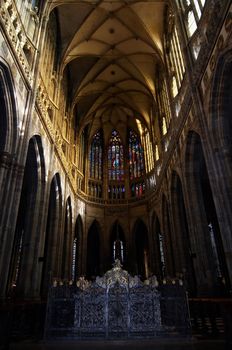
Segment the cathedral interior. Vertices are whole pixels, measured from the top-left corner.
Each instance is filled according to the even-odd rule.
[[[231,0],[0,0],[0,343],[7,345],[10,337],[27,337],[29,332],[41,336],[45,322],[44,317],[50,285],[75,283],[82,278],[91,281],[105,274],[116,260],[120,260],[123,267],[131,276],[138,276],[144,283],[156,275],[157,285],[182,283],[187,293],[193,334],[223,337],[231,344],[232,322],[232,87],[232,5]],[[34,329],[21,325],[32,322]]]

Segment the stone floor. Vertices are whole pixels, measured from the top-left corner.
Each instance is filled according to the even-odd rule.
[[[230,350],[232,349],[231,345],[226,345],[223,340],[204,340],[190,339],[192,340],[181,339],[147,340],[140,340],[128,341],[122,341],[118,340],[108,341],[77,341],[73,342],[69,341],[49,342],[43,343],[36,343],[23,342],[11,344],[3,349],[7,350],[72,350],[76,349],[81,350],[135,350],[201,350]]]

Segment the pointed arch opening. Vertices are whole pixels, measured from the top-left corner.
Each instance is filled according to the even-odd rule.
[[[63,239],[63,243],[62,264],[62,278],[65,279],[70,279],[71,277],[70,273],[71,259],[71,248],[72,228],[72,210],[71,199],[72,198],[68,197],[66,202],[65,211],[64,232]]]
[[[9,69],[0,61],[0,111],[1,109],[0,118],[0,156],[3,151],[11,153],[13,152],[16,145],[17,137],[17,115],[15,101],[15,97],[12,79]]]
[[[213,131],[214,138],[213,140],[217,147],[225,148],[231,156],[232,152],[232,143],[231,139],[232,125],[231,117],[232,109],[232,83],[230,78],[232,73],[232,50],[223,55],[219,60],[216,68],[213,87],[211,97],[211,106],[212,116],[211,123]],[[231,162],[229,163],[230,167],[231,167]]]
[[[125,175],[124,160],[125,156],[124,153],[124,149],[121,138],[117,130],[112,130],[110,139],[108,145],[107,155],[108,167],[108,199],[119,200],[125,198],[125,183],[124,185]]]
[[[175,238],[174,258],[177,272],[179,277],[185,281],[185,285],[190,295],[192,296],[196,295],[196,284],[195,273],[193,263],[193,257],[188,225],[186,212],[184,198],[183,194],[182,185],[179,175],[175,172],[172,173],[171,192],[171,200]]]
[[[232,141],[231,137],[232,129],[232,122],[231,118],[232,110],[232,83],[230,78],[232,73],[232,51],[231,49],[220,54],[216,67],[211,96],[211,106],[210,135],[212,135],[212,142],[214,149],[213,155],[215,162],[214,175],[215,181],[220,189],[216,194],[218,203],[218,213],[221,217],[220,221],[220,225],[222,237],[230,279],[230,284],[232,284],[232,256],[231,252],[232,240],[231,230],[232,224],[232,218],[231,214],[232,208],[232,161]]]
[[[162,243],[164,250],[164,258],[166,262],[164,271],[167,277],[172,277],[176,275],[175,270],[175,263],[173,253],[173,244],[176,244],[173,241],[172,233],[171,228],[171,221],[169,204],[165,195],[163,193],[162,200],[162,215],[163,229],[163,233],[160,237],[162,238]]]
[[[98,198],[102,198],[102,191],[103,185],[102,187],[103,175],[103,161],[104,151],[103,134],[103,130],[101,129],[94,134],[90,147],[89,154],[89,173],[88,192],[90,196],[93,196]]]
[[[139,135],[133,130],[129,128],[128,133],[128,147],[129,169],[129,173],[130,187],[131,197],[141,197],[145,192],[145,183],[143,179],[144,173],[145,171],[144,152]]]
[[[41,241],[41,222],[39,222],[39,214],[42,209],[42,205],[44,200],[45,180],[45,168],[42,143],[40,137],[37,135],[32,137],[29,141],[24,172],[19,205],[17,217],[9,275],[9,287],[10,293],[16,291],[16,295],[27,296],[36,296],[34,295],[36,288],[36,278],[35,276],[40,274],[40,267],[36,262],[39,257],[39,248]]]
[[[210,181],[201,139],[197,132],[191,131],[188,136],[188,141],[186,151],[187,184],[191,195],[189,196],[192,209],[192,218],[194,225],[195,240],[197,240],[200,248],[194,247],[198,252],[194,251],[194,261],[195,269],[203,271],[196,276],[198,290],[200,294],[216,294],[221,295],[230,290],[230,283],[220,229],[213,193]],[[209,278],[205,279],[206,274]]]
[[[89,168],[90,178],[97,180],[102,180],[103,164],[103,133],[102,129],[101,129],[94,135],[91,143],[89,155]]]
[[[124,178],[124,151],[122,141],[118,132],[114,129],[111,134],[111,137],[109,141],[108,150],[108,176],[109,180],[115,180],[122,181]]]
[[[51,182],[50,188],[47,219],[46,228],[44,250],[44,259],[41,286],[41,295],[43,298],[47,296],[48,288],[51,283],[53,278],[60,278],[60,254],[62,258],[62,254],[60,252],[60,241],[59,230],[61,225],[62,213],[62,192],[61,185],[60,176],[57,172],[54,176]]]
[[[100,226],[96,219],[94,221],[88,230],[87,243],[87,258],[86,275],[87,279],[93,280],[98,276],[99,276],[101,272],[101,268],[100,247]]]
[[[117,259],[121,261],[121,263],[124,267],[125,269],[126,263],[126,250],[125,235],[123,230],[120,224],[117,220],[113,225],[111,233],[110,246],[111,266],[115,261]]]
[[[71,277],[73,281],[75,281],[81,276],[82,272],[82,263],[81,265],[82,259],[82,249],[83,229],[83,225],[82,220],[80,215],[78,215],[75,226],[75,231],[73,240],[72,245],[72,258]]]
[[[161,228],[159,219],[157,215],[158,214],[154,214],[153,219],[153,224],[154,242],[155,247],[154,245],[155,258],[154,256],[155,264],[155,274],[159,280],[163,279],[165,275],[165,270],[166,266],[164,252],[164,244],[163,235],[161,231]]]
[[[142,281],[149,277],[149,248],[148,235],[148,231],[146,226],[143,221],[139,219],[136,223],[134,229],[135,250],[136,262],[136,269],[137,275],[141,276]]]

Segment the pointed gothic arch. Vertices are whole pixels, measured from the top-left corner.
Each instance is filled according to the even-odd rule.
[[[164,254],[164,258],[166,262],[165,271],[167,276],[171,277],[175,276],[175,264],[173,254],[173,244],[174,244],[172,235],[171,220],[170,212],[169,203],[165,195],[163,193],[162,200],[162,214],[163,240]]]
[[[190,131],[187,138],[186,157],[186,178],[189,194],[189,199],[191,210],[191,214],[194,227],[194,241],[197,242],[197,246],[192,246],[194,257],[194,265],[195,271],[200,271],[197,276],[197,289],[200,294],[209,293],[217,294],[219,290],[225,288],[225,283],[228,290],[230,288],[230,284],[223,245],[217,213],[214,200],[214,196],[209,178],[209,176],[201,139],[200,135],[193,131]],[[208,276],[207,280],[204,276]]]
[[[60,253],[60,239],[59,230],[61,226],[62,214],[62,192],[61,185],[60,176],[57,172],[52,179],[50,186],[50,191],[49,196],[46,229],[44,246],[43,267],[41,286],[41,293],[42,297],[46,297],[49,286],[54,278],[60,277],[60,255],[62,256]]]
[[[0,111],[1,109],[0,118],[0,155],[2,151],[12,153],[16,150],[15,149],[17,141],[17,111],[13,80],[9,68],[0,60]]]
[[[122,142],[119,132],[115,129],[111,131],[111,136],[108,143],[108,179],[111,180],[115,180],[120,181],[124,179],[125,170],[124,169],[124,148]]]
[[[134,235],[135,253],[136,259],[135,263],[136,267],[136,272],[141,278],[143,280],[149,277],[150,264],[149,263],[149,247],[148,232],[147,227],[143,221],[144,220],[138,219],[135,224],[134,227],[134,231],[133,229]]]
[[[89,154],[89,177],[96,180],[102,180],[103,172],[103,163],[104,149],[104,145],[103,130],[101,129],[94,134],[90,145]]]
[[[100,238],[100,226],[97,220],[94,220],[90,227],[88,231],[87,240],[87,258],[86,271],[86,275],[88,279],[94,279],[95,277],[100,275],[101,271],[101,262],[100,247],[101,243]]]
[[[217,208],[221,218],[220,221],[220,225],[223,243],[230,276],[230,284],[232,284],[232,256],[231,252],[232,240],[232,218],[231,214],[232,208],[232,161],[232,141],[231,137],[232,129],[232,121],[231,117],[232,109],[232,83],[230,78],[232,73],[232,49],[222,52],[216,64],[214,77],[210,99],[210,107],[209,134],[212,135],[211,140],[213,147],[213,152],[212,156],[215,161],[214,175],[215,181],[219,189],[216,193],[217,199]]]
[[[62,263],[62,278],[65,279],[70,279],[71,277],[71,253],[72,241],[71,243],[72,237],[72,209],[71,200],[70,196],[69,196],[66,201],[65,212],[64,227],[63,242]]]
[[[119,259],[123,265],[124,269],[126,266],[126,246],[125,235],[123,229],[118,220],[116,220],[113,224],[111,229],[110,242],[110,249],[111,265],[112,267],[112,263],[117,259]]]
[[[0,240],[5,242],[4,234],[7,230],[5,221],[8,216],[12,206],[13,205],[12,196],[15,190],[16,182],[16,178],[12,175],[17,169],[18,153],[15,151],[18,143],[18,111],[13,78],[10,69],[7,64],[8,63],[2,61],[0,56],[0,213],[1,211],[0,220],[0,226],[2,230],[0,233]],[[1,249],[0,250],[0,256],[2,256]]]
[[[173,219],[173,224],[175,240],[175,244],[173,246],[173,256],[174,256],[176,272],[180,278],[184,279],[186,287],[190,295],[196,295],[196,288],[195,273],[193,265],[193,261],[191,243],[188,225],[187,218],[185,203],[184,199],[181,179],[176,171],[173,171],[171,179],[171,203]]]
[[[83,243],[83,223],[80,215],[79,214],[76,220],[74,236],[72,244],[72,259],[71,272],[71,276],[72,280],[76,281],[82,274],[83,269],[82,264],[82,259],[83,261],[82,255],[83,251],[82,247]]]
[[[154,258],[155,264],[154,269],[154,273],[157,277],[161,281],[165,275],[165,265],[164,248],[163,235],[161,231],[160,221],[157,214],[155,212],[152,219],[152,227],[154,243],[154,254],[155,254]]]
[[[45,187],[45,169],[43,149],[40,136],[34,135],[29,141],[20,198],[13,244],[11,263],[10,264],[8,288],[9,292],[12,292],[12,286],[18,295],[30,297],[34,297],[38,286],[38,279],[36,278],[40,273],[40,267],[37,263],[39,256],[39,249],[41,241],[41,233],[42,225],[39,219],[39,215],[43,210],[43,206]]]
[[[214,138],[213,141],[216,147],[226,148],[231,154],[232,150],[231,132],[232,128],[231,114],[232,112],[232,83],[230,78],[232,73],[232,50],[222,54],[219,59],[216,66],[212,90],[211,93],[210,107],[211,113],[211,120],[210,120]]]

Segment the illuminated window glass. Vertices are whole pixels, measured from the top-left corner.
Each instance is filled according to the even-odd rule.
[[[143,196],[145,193],[145,184],[144,182],[141,182],[137,183],[132,183],[131,188],[131,197],[138,197],[136,198]]]
[[[143,152],[144,162],[144,170],[146,170],[146,172],[150,172],[154,167],[154,162],[153,147],[150,139],[150,135],[148,129],[143,125],[141,123],[137,118],[136,121],[141,139],[141,144],[143,148],[142,147],[144,154]]]
[[[84,130],[81,134],[80,139],[79,150],[78,157],[79,169],[82,173],[84,170],[84,165],[85,149],[85,133]]]
[[[125,187],[122,183],[122,185],[116,185],[118,186],[112,185],[114,186],[110,185],[108,187],[108,198],[111,199],[125,199]]]
[[[111,136],[109,143],[108,152],[108,176],[109,180],[123,180],[124,178],[124,156],[123,147],[120,136],[116,130],[113,130]]]
[[[160,79],[158,85],[158,93],[157,97],[159,112],[160,112],[159,121],[161,127],[162,135],[164,136],[168,132],[171,120],[171,110],[170,105],[169,96],[165,79],[164,77],[160,77]],[[174,77],[173,76],[172,85],[175,80],[175,91],[174,98],[178,93],[178,89],[176,83],[176,78]],[[157,160],[156,153],[155,155],[155,160]]]
[[[158,145],[156,145],[155,148],[155,160],[158,161],[159,159],[159,154]]]
[[[32,7],[33,8],[34,8],[38,6],[40,1],[38,0],[33,0],[31,1]]]
[[[174,19],[173,15],[170,11],[168,18],[168,29],[166,35],[166,40],[165,42],[167,50],[167,59],[170,76],[171,80],[172,90],[173,97],[176,97],[181,87],[184,76],[185,71],[185,67],[180,42],[179,33],[177,32],[177,28]]]
[[[103,139],[102,134],[99,130],[94,136],[92,142],[89,156],[90,172],[90,177],[96,179],[101,180],[102,178],[102,161]]]
[[[129,167],[130,179],[133,179],[142,176],[144,171],[144,154],[142,146],[138,136],[134,131],[130,130],[129,133]]]
[[[165,117],[163,117],[162,124],[162,134],[165,135],[167,134],[167,128],[166,121]]]
[[[197,28],[197,25],[195,17],[193,11],[190,11],[188,14],[188,26],[189,34],[191,37],[196,30]]]
[[[146,163],[146,172],[150,172],[154,167],[154,162],[153,149],[152,144],[150,140],[150,136],[148,130],[146,129],[144,133],[145,157]]]
[[[181,0],[180,3],[182,7],[184,13],[186,24],[187,30],[190,38],[194,34],[197,29],[198,25],[198,21],[199,22],[202,15],[203,9],[205,4],[205,0],[185,0],[184,4],[183,1]]]
[[[176,97],[178,93],[177,81],[176,80],[175,76],[173,76],[172,81],[172,91],[173,97]]]

